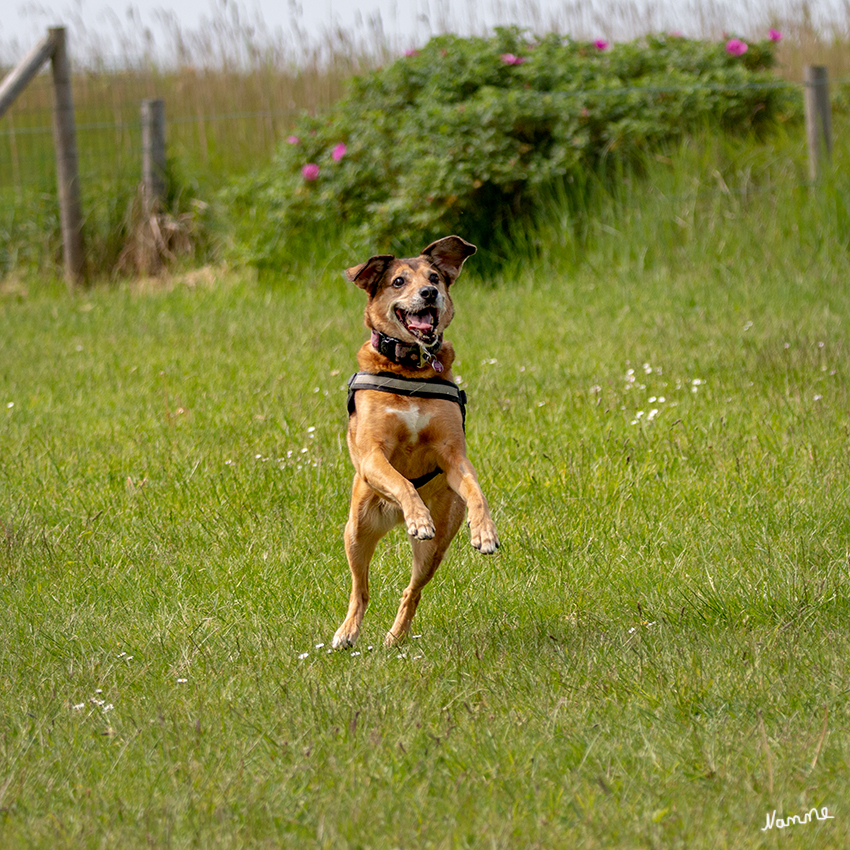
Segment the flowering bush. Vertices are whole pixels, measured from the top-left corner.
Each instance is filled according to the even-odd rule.
[[[568,183],[589,169],[634,162],[645,152],[705,126],[741,133],[766,129],[790,109],[791,92],[771,85],[777,38],[772,34],[761,41],[708,43],[669,34],[621,44],[604,42],[579,43],[555,34],[533,39],[518,29],[501,29],[491,39],[439,36],[385,68],[353,79],[349,95],[323,116],[305,116],[281,148],[271,168],[230,189],[230,199],[252,223],[242,235],[242,246],[250,263],[277,266],[285,244],[299,234],[348,226],[374,251],[397,250],[408,241],[456,231],[481,242],[510,220],[531,211],[541,189],[559,181]]]

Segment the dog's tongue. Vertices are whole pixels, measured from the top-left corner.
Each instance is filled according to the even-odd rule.
[[[425,331],[430,331],[433,326],[433,315],[429,312],[419,314],[409,314],[407,318],[407,325],[410,330]]]

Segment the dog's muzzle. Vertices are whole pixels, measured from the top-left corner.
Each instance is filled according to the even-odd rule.
[[[435,305],[409,311],[397,306],[394,313],[401,324],[414,338],[427,344],[432,342],[437,338],[440,312]]]

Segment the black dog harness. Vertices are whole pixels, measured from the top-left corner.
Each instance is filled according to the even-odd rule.
[[[390,373],[377,373],[357,372],[348,380],[347,408],[350,417],[355,411],[355,393],[359,390],[379,391],[410,398],[444,399],[459,404],[463,425],[465,432],[466,406],[466,393],[452,382],[441,378],[417,379],[406,378]],[[444,471],[438,467],[436,469],[411,481],[415,488],[419,489]]]

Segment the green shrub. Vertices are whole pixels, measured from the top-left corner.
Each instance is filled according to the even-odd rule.
[[[581,183],[589,169],[615,174],[621,165],[634,164],[644,152],[705,126],[736,133],[761,132],[798,109],[795,94],[773,77],[774,42],[751,43],[743,56],[730,53],[726,45],[676,37],[653,37],[613,46],[579,43],[553,33],[532,41],[519,29],[501,29],[490,39],[446,35],[432,39],[422,50],[353,80],[349,94],[325,115],[303,117],[292,137],[281,147],[271,167],[228,188],[226,200],[237,221],[237,253],[259,268],[280,266],[290,255],[289,246],[315,240],[344,227],[375,250],[395,249],[437,234],[458,231],[481,242],[533,208],[540,190],[560,181]]]

